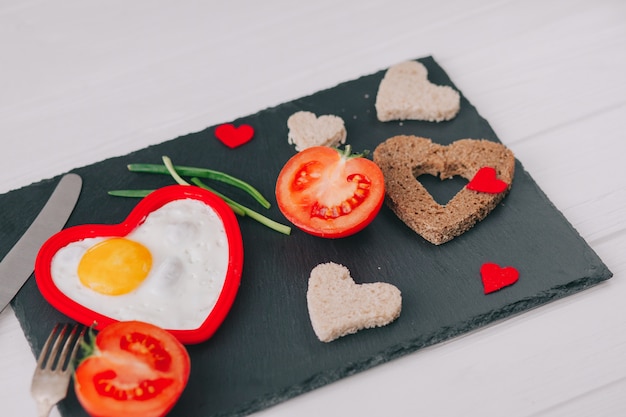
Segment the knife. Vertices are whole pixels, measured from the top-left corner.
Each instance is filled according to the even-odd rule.
[[[47,239],[62,229],[67,221],[75,206],[82,186],[82,180],[80,176],[72,172],[63,176],[48,200],[31,225],[0,263],[0,312],[2,312],[32,274],[36,257],[40,248]]]

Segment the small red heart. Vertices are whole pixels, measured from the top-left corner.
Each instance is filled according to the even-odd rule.
[[[509,266],[505,267],[501,267],[497,264],[493,263],[486,263],[481,266],[480,272],[484,288],[484,293],[486,294],[497,291],[507,286],[514,284],[519,279],[519,272],[513,267]]]
[[[215,136],[223,143],[231,149],[243,145],[252,139],[254,134],[254,130],[251,125],[243,124],[237,127],[232,124],[223,124],[215,127]]]
[[[494,194],[500,193],[506,190],[508,186],[507,183],[497,178],[496,170],[491,167],[481,167],[478,171],[467,185],[467,188],[474,191],[489,193]]]

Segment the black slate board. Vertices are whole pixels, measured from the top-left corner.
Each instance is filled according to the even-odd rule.
[[[189,347],[193,369],[189,384],[171,416],[242,416],[373,366],[590,287],[612,276],[611,272],[559,212],[518,162],[512,191],[487,218],[465,234],[441,246],[433,246],[414,233],[385,206],[371,225],[357,235],[339,240],[323,240],[295,230],[290,237],[278,234],[247,218],[240,221],[245,247],[245,262],[240,291],[229,316],[213,338],[202,344]],[[107,196],[110,189],[154,188],[172,183],[168,177],[126,172],[126,164],[133,162],[160,163],[162,155],[169,155],[176,164],[209,167],[225,171],[250,181],[274,202],[273,189],[279,170],[295,152],[287,143],[287,118],[296,111],[307,110],[319,114],[336,114],[345,120],[349,142],[355,150],[374,149],[379,143],[396,134],[412,134],[428,137],[443,145],[462,138],[480,138],[499,141],[489,124],[463,96],[459,115],[450,122],[435,123],[413,121],[378,123],[374,107],[377,89],[384,70],[235,121],[252,125],[257,133],[250,143],[231,151],[213,137],[213,127],[125,155],[73,170],[82,176],[85,188],[67,226],[88,223],[119,223],[138,201]],[[317,264],[330,261],[346,265],[358,283],[380,281],[395,284],[403,293],[403,310],[399,319],[387,327],[365,330],[327,344],[317,341],[310,325],[305,297],[309,272]],[[0,256],[4,256],[29,225],[57,182],[58,176],[0,196],[2,211]],[[32,276],[11,304],[36,355],[55,321],[69,321],[43,300]],[[478,271],[482,263],[489,261],[517,267],[521,278],[515,285],[487,296],[483,294]],[[427,66],[432,83],[455,86],[431,57],[418,60]],[[85,416],[72,392],[59,406],[63,416]],[[443,195],[453,193],[459,181],[447,181],[437,185]],[[254,206],[247,196],[216,186],[236,199]],[[266,214],[273,219],[284,221],[275,205]]]

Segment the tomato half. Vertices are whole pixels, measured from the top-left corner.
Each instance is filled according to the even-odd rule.
[[[350,149],[348,145],[344,151],[324,146],[306,148],[289,159],[279,174],[276,186],[276,195],[278,207],[287,219],[300,229],[313,235],[328,238],[338,238],[351,235],[361,230],[371,222],[379,212],[384,200],[384,177],[379,167],[369,159],[349,155]]]
[[[74,386],[77,397],[84,409],[93,417],[123,416],[127,417],[142,416],[140,417],[164,416],[176,403],[187,383],[190,371],[190,358],[184,346],[168,332],[151,324],[134,321],[114,323],[106,327],[97,334],[93,353],[81,362],[75,372]]]

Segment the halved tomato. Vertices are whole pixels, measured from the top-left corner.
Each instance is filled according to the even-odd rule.
[[[164,416],[176,403],[187,383],[190,372],[190,358],[185,348],[175,337],[165,330],[151,324],[135,321],[117,322],[106,327],[98,333],[94,341],[93,352],[80,363],[75,372],[74,386],[77,397],[84,409],[93,417],[123,416],[127,417],[142,416],[140,417]]]
[[[289,221],[302,230],[316,236],[328,238],[338,238],[351,235],[361,230],[371,222],[378,213],[384,200],[384,178],[381,170],[374,162],[363,157],[350,155],[350,147],[346,146],[344,151],[324,146],[306,148],[289,159],[279,174],[276,185],[276,195],[278,207]]]

